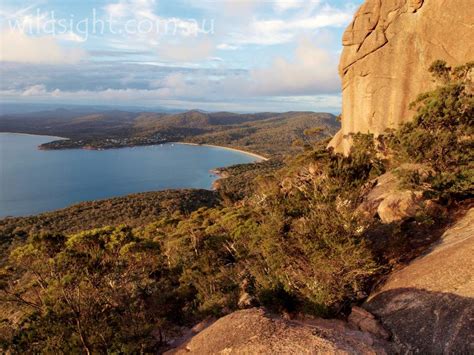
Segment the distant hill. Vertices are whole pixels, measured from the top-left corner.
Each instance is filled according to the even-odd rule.
[[[120,111],[109,111],[96,113],[65,109],[57,109],[50,111],[42,111],[20,114],[11,114],[0,116],[0,131],[7,132],[39,134],[58,136],[74,139],[95,136],[103,136],[106,134],[112,136],[122,136],[127,134],[128,130],[133,127],[133,122],[141,113],[137,113]]]
[[[259,153],[272,155],[284,153],[301,148],[292,144],[297,140],[304,144],[331,136],[339,129],[339,123],[334,115],[325,113],[301,112],[240,114],[228,112],[209,113],[196,110],[172,114],[152,112],[107,111],[91,112],[83,112],[79,110],[58,109],[50,111],[42,111],[19,114],[11,114],[0,116],[0,131],[58,136],[70,139],[66,141],[58,141],[43,145],[43,149],[90,148],[103,149],[139,145],[157,144],[174,141],[221,145],[254,151]],[[310,137],[305,135],[305,129],[322,127],[320,134]]]
[[[152,111],[167,113],[177,113],[187,111],[182,109],[177,109],[159,106],[147,108],[138,106],[122,105],[92,105],[47,103],[26,103],[4,102],[0,97],[0,115],[13,114],[19,114],[32,113],[42,111],[51,111],[64,109],[72,111],[87,113],[111,111],[116,110],[133,112]]]
[[[265,154],[276,155],[294,150],[300,149],[300,146],[330,137],[338,130],[339,124],[334,115],[322,113],[302,112],[290,112],[275,116],[271,116],[264,118],[266,114],[262,114],[262,119],[255,121],[249,121],[237,126],[228,129],[196,136],[189,139],[193,142],[201,144],[214,144],[226,146],[234,146],[246,150],[260,152]],[[321,128],[321,132],[312,136],[305,134],[305,131],[312,128]]]

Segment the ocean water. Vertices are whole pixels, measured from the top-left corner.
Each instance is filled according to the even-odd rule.
[[[202,188],[209,189],[216,178],[209,171],[214,168],[257,161],[256,157],[235,151],[214,147],[173,144],[105,150],[101,151],[75,150],[46,151],[38,150],[36,146],[58,138],[52,137],[4,133],[0,133],[0,217],[30,215],[62,208],[83,201],[102,199],[134,193],[167,189],[186,188]]]

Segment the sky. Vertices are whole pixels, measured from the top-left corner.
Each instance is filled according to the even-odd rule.
[[[176,108],[242,112],[307,110],[339,113],[341,105],[340,84],[337,67],[341,50],[341,36],[362,0],[76,0],[43,0],[33,1],[1,0],[0,5],[0,95],[2,102],[81,104]]]

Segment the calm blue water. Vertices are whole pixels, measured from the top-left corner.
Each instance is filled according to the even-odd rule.
[[[128,148],[100,151],[77,150],[43,151],[37,149],[37,145],[56,139],[53,137],[0,133],[0,217],[29,215],[61,208],[83,201],[108,198],[132,193],[175,188],[210,188],[215,177],[210,174],[209,169],[256,161],[255,157],[224,149],[211,147],[182,145],[181,144]]]

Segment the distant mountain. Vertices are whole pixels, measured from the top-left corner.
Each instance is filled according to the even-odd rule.
[[[94,105],[85,105],[63,104],[33,103],[23,103],[1,102],[0,100],[0,115],[33,113],[43,111],[52,111],[64,109],[66,110],[84,114],[88,113],[119,110],[124,111],[136,112],[151,111],[167,113],[175,113],[182,112],[185,110],[169,108],[160,106],[153,107],[129,106]]]

